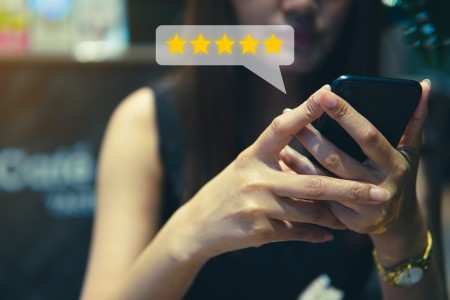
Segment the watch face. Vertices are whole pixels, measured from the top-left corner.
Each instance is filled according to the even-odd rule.
[[[411,267],[413,268],[406,269],[401,272],[397,277],[395,281],[397,285],[402,286],[411,286],[419,282],[422,278],[424,274],[424,272],[422,268],[418,267]]]

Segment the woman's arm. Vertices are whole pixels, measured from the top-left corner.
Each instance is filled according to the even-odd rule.
[[[130,266],[156,233],[158,224],[159,201],[162,172],[158,151],[158,139],[156,131],[156,125],[153,117],[154,109],[153,92],[147,88],[135,92],[122,102],[113,114],[107,128],[102,145],[97,176],[97,197],[94,227],[88,267],[82,292],[82,299],[99,299],[123,278]]]

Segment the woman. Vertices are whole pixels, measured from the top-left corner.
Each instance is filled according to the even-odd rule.
[[[194,0],[189,2],[188,24],[291,24],[296,30],[295,63],[283,70],[288,96],[284,96],[252,75],[237,68],[188,68],[154,89],[144,88],[134,93],[120,105],[111,120],[105,138],[100,160],[97,211],[89,267],[83,291],[83,299],[111,298],[116,299],[221,299],[238,298],[289,299],[297,297],[306,286],[323,272],[327,273],[335,286],[344,291],[347,299],[369,299],[372,241],[381,265],[388,267],[422,255],[427,247],[427,226],[414,192],[421,129],[425,118],[429,83],[422,82],[423,96],[398,149],[393,149],[374,127],[326,87],[317,88],[342,73],[376,75],[379,5],[376,0],[248,0],[218,1]],[[350,132],[370,158],[363,164],[356,162],[324,140],[310,124],[325,111]],[[443,299],[443,284],[433,259],[423,279],[410,288],[398,288],[381,279],[385,299]],[[315,165],[300,153],[297,145],[286,147],[295,135],[326,169]],[[313,145],[317,143],[329,151],[319,153]],[[285,107],[297,107],[277,117]]]

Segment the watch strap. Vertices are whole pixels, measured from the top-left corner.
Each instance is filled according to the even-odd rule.
[[[385,281],[394,286],[405,287],[411,286],[417,284],[421,278],[419,280],[412,282],[405,282],[402,280],[402,276],[405,272],[410,271],[414,268],[417,268],[422,271],[421,276],[422,278],[424,273],[428,268],[430,264],[431,258],[432,244],[432,237],[430,231],[427,231],[427,245],[425,250],[423,254],[419,257],[412,258],[402,262],[394,266],[387,268],[382,265],[379,261],[377,255],[376,250],[373,251],[373,255],[376,267],[380,275]]]

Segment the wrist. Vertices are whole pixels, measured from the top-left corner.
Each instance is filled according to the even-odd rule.
[[[389,284],[398,287],[410,287],[419,283],[425,275],[425,272],[429,269],[431,260],[431,254],[433,245],[431,233],[427,230],[427,242],[425,250],[420,256],[413,257],[396,265],[387,268],[379,262],[377,253],[374,249],[373,256],[376,267],[380,277]]]
[[[184,205],[174,213],[161,230],[159,234],[163,245],[172,261],[178,264],[191,264],[202,265],[211,258],[206,252],[202,244],[201,239],[197,238],[202,234],[199,230],[196,230],[192,220],[194,218],[189,218],[185,209],[186,205]]]
[[[374,245],[377,254],[378,260],[381,264],[387,267],[394,265],[414,257],[420,256],[425,250],[427,243],[427,227],[425,221],[418,208],[412,212],[408,212],[408,218],[399,219],[395,222],[392,223],[386,231],[380,234],[371,234],[370,236]]]

